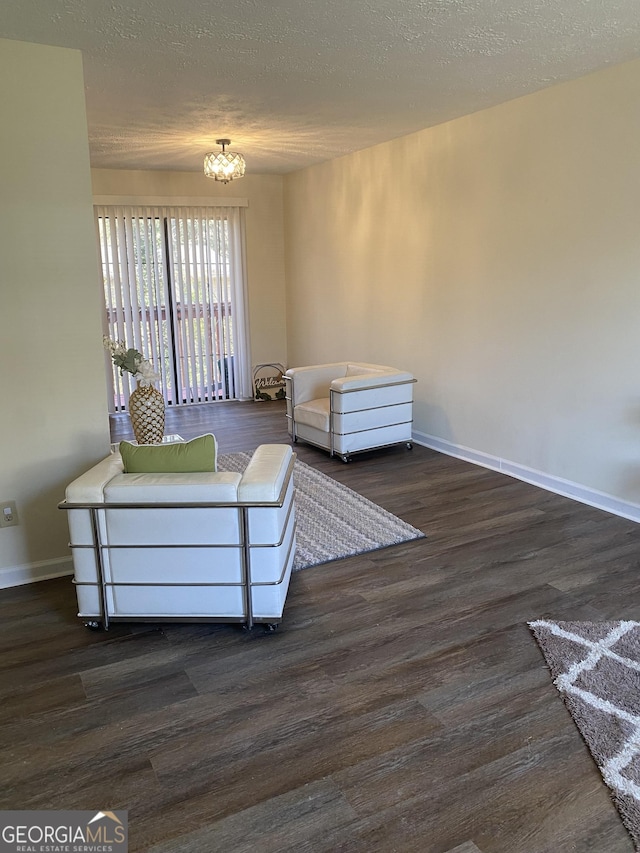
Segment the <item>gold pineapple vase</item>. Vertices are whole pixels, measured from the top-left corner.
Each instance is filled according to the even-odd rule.
[[[138,444],[161,444],[164,434],[165,418],[165,407],[163,395],[152,385],[142,386],[138,383],[137,387],[131,394],[129,400],[129,412],[135,438]]]

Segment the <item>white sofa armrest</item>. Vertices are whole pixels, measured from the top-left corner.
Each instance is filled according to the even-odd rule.
[[[113,477],[123,472],[123,463],[119,453],[113,453],[108,457],[102,460],[67,486],[65,496],[67,503],[72,504],[85,504],[102,503],[104,499],[104,489],[107,483],[111,481]]]
[[[288,369],[284,375],[292,381],[293,389],[293,403],[297,405],[316,399],[328,397],[328,388],[332,381],[346,375],[348,364],[345,362],[317,365]]]
[[[238,488],[238,498],[241,503],[274,503],[282,499],[292,473],[294,455],[292,449],[289,445],[276,444],[270,445],[265,444],[258,447],[254,453],[243,475]]]

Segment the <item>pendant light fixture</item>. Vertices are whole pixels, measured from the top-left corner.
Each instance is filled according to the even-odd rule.
[[[225,150],[225,146],[230,145],[232,140],[226,139],[218,139],[215,143],[222,146],[222,152],[211,152],[205,155],[204,162],[204,174],[208,177],[220,182],[227,183],[235,179],[243,177],[245,173],[245,161],[243,156],[238,153]]]

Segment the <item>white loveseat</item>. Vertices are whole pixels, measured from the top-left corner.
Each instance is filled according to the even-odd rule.
[[[354,362],[340,362],[288,369],[285,374],[288,430],[294,441],[300,439],[327,450],[347,462],[353,453],[403,443],[411,448],[412,432],[413,385],[415,380],[411,373],[387,366]]]
[[[120,453],[113,453],[70,484],[61,508],[67,510],[79,614],[89,627],[108,626],[110,621],[206,621],[241,622],[250,627],[257,622],[275,626],[282,617],[295,551],[295,517],[293,475],[295,456],[288,445],[262,445],[256,450],[244,474],[226,472],[206,473],[125,474]]]

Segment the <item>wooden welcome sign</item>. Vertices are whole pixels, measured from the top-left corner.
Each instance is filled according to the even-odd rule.
[[[254,379],[255,399],[269,401],[283,399],[285,398],[285,385],[283,376],[285,369],[283,365],[278,363],[256,365],[254,372]]]

